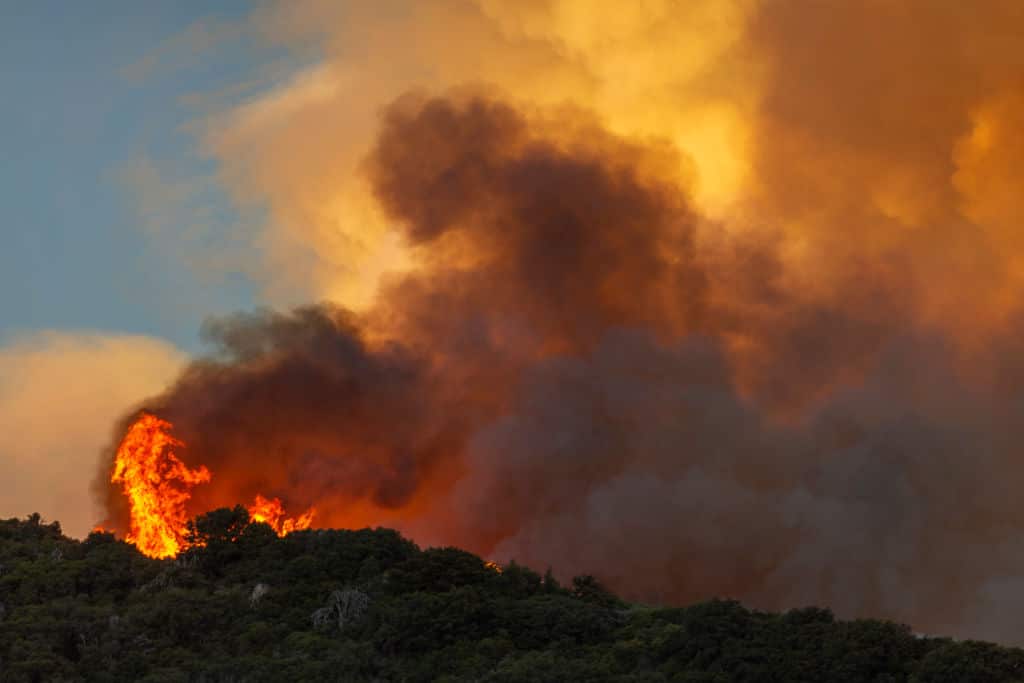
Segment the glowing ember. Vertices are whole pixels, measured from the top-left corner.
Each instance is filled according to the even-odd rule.
[[[276,498],[268,499],[257,493],[253,505],[247,507],[252,521],[268,523],[280,537],[292,532],[309,528],[315,513],[315,508],[311,508],[297,518],[290,518],[285,516],[285,512],[280,500]]]
[[[111,482],[121,484],[130,507],[130,530],[125,539],[136,545],[143,554],[157,558],[175,556],[183,545],[187,518],[185,503],[191,497],[190,490],[194,485],[209,481],[211,477],[209,470],[202,466],[193,470],[180,461],[171,449],[185,445],[167,432],[173,425],[152,415],[143,414],[132,424],[118,448]]]

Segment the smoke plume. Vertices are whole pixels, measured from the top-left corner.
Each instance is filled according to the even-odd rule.
[[[267,202],[268,298],[281,303],[297,292],[326,302],[285,313],[264,311],[212,320],[205,330],[212,350],[144,408],[174,423],[187,463],[207,465],[214,477],[194,491],[193,512],[272,494],[296,510],[316,505],[318,525],[394,525],[423,543],[458,544],[498,560],[514,559],[561,574],[594,573],[630,598],[677,603],[723,594],[767,609],[826,604],[844,616],[879,616],[910,622],[919,630],[1018,641],[1024,545],[1015,484],[1022,474],[1020,254],[1017,233],[1024,152],[1014,132],[1024,110],[1024,15],[1013,2],[966,6],[921,1],[802,5],[769,2],[645,3],[590,13],[591,3],[434,3],[375,13],[334,3],[282,6],[253,19],[277,41],[320,40],[325,61],[268,96],[211,120],[206,141],[240,202]],[[115,525],[124,519],[116,490],[107,504]],[[398,56],[384,68],[376,59],[383,49]]]

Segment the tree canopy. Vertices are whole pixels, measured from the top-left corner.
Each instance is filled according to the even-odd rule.
[[[97,531],[81,542],[64,536],[58,523],[46,523],[38,516],[0,521],[0,681],[15,683],[66,681],[228,682],[255,681],[676,681],[690,683],[761,682],[994,683],[1024,680],[1024,651],[979,642],[917,637],[907,626],[876,620],[839,621],[827,609],[811,608],[776,614],[752,611],[733,601],[715,600],[686,607],[653,607],[624,603],[591,576],[581,576],[562,587],[549,571],[544,576],[515,563],[499,569],[456,547],[421,549],[391,529],[306,530],[279,537],[266,524],[249,522],[244,508],[211,511],[190,523],[189,548],[174,559],[152,560],[110,534]]]

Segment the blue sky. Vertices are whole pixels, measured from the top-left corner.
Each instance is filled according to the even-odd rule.
[[[192,199],[207,215],[232,220],[231,204],[210,177],[212,165],[197,154],[195,137],[182,127],[197,114],[186,104],[188,95],[208,93],[241,80],[260,56],[242,40],[218,44],[216,59],[203,59],[201,52],[183,60],[176,56],[173,43],[198,22],[226,25],[252,11],[252,3],[239,1],[142,3],[126,0],[79,2],[37,1],[0,3],[0,135],[3,139],[0,167],[0,339],[39,329],[95,329],[160,336],[189,351],[198,348],[198,327],[204,316],[253,306],[253,287],[244,274],[227,272],[200,279],[173,254],[162,251],[147,239],[130,183],[125,180],[141,161],[175,177],[193,179],[200,191]]]

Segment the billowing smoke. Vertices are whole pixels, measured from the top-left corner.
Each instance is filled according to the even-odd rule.
[[[768,608],[824,603],[845,614],[879,615],[908,620],[920,628],[1007,637],[1011,625],[993,619],[1024,562],[1015,480],[1021,421],[1015,391],[1021,368],[999,366],[1019,352],[1010,336],[985,360],[999,386],[962,377],[958,352],[943,334],[911,323],[905,280],[891,264],[854,264],[840,300],[795,296],[778,285],[783,269],[772,241],[741,238],[698,216],[680,185],[662,177],[664,151],[612,136],[579,111],[524,112],[485,96],[403,97],[389,108],[364,170],[382,207],[400,225],[421,266],[384,282],[376,306],[358,314],[325,303],[285,314],[266,311],[213,320],[205,330],[214,352],[190,366],[171,389],[144,406],[174,424],[187,462],[207,465],[214,478],[194,490],[192,512],[249,500],[257,493],[279,496],[293,510],[316,505],[319,525],[394,524],[424,542],[461,544],[483,554],[571,573],[594,572],[631,598],[674,603],[728,594]]]
[[[1018,501],[1024,421],[1019,216],[1024,153],[1015,132],[1024,110],[1024,18],[1015,2],[801,4],[743,1],[626,4],[595,13],[591,2],[474,3],[451,0],[370,13],[363,3],[288,3],[257,16],[262,31],[285,43],[321,40],[324,62],[271,94],[213,119],[205,139],[240,202],[266,202],[267,297],[278,304],[301,292],[327,302],[284,313],[264,311],[213,320],[205,330],[212,351],[143,407],[174,423],[185,462],[208,466],[213,480],[193,490],[192,514],[270,494],[296,512],[315,504],[318,526],[396,526],[423,544],[457,544],[498,560],[514,559],[564,575],[593,572],[631,599],[679,603],[722,594],[765,608],[825,605],[845,616],[879,616],[910,622],[918,630],[1020,642],[1024,617],[1024,523]],[[125,525],[120,494],[106,495],[113,525]],[[422,82],[436,94],[395,96]]]

